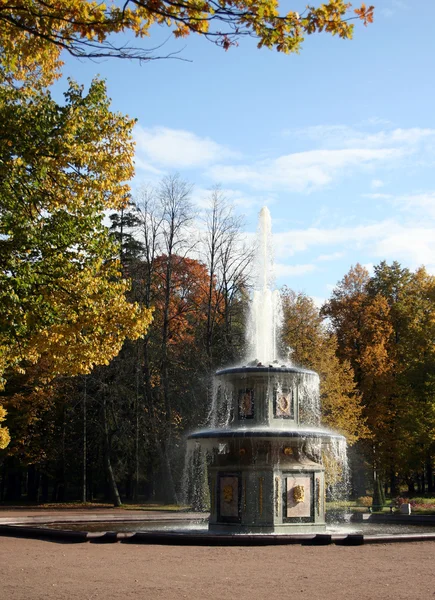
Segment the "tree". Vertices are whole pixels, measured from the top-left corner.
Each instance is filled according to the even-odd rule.
[[[323,313],[328,316],[339,341],[339,354],[348,357],[354,369],[364,408],[364,413],[370,432],[370,441],[363,450],[372,463],[375,491],[380,498],[380,481],[388,481],[391,494],[397,493],[400,483],[407,483],[412,491],[416,477],[424,482],[425,474],[429,487],[433,487],[434,421],[434,391],[432,374],[434,365],[434,279],[421,268],[414,273],[395,262],[389,266],[384,261],[375,267],[372,277],[359,265],[352,269],[336,287],[329,302],[323,308]]]
[[[129,198],[128,203],[125,207],[121,207],[120,211],[112,213],[109,217],[111,221],[110,231],[120,249],[119,254],[119,259],[121,264],[124,269],[128,269],[128,265],[140,256],[143,248],[141,242],[135,238],[135,234],[140,225],[140,221],[136,206]]]
[[[144,0],[128,0],[120,6],[115,0],[109,0],[107,4],[80,0],[64,0],[60,3],[53,0],[16,0],[12,6],[5,0],[0,3],[0,33],[1,63],[5,69],[19,78],[27,78],[30,71],[41,67],[48,78],[60,65],[59,56],[62,49],[75,56],[96,58],[107,57],[125,57],[149,60],[156,57],[153,52],[115,42],[112,35],[130,31],[138,38],[149,36],[153,25],[157,24],[171,28],[176,38],[196,33],[227,49],[235,45],[241,37],[250,36],[258,40],[258,47],[276,48],[280,52],[298,52],[305,36],[324,31],[342,38],[352,38],[354,26],[348,21],[359,18],[366,24],[372,22],[374,7],[363,4],[351,12],[351,4],[343,0],[329,0],[318,7],[308,6],[302,14],[294,11],[283,13],[277,0],[220,0],[186,1],[161,0],[151,3]]]
[[[0,316],[2,324],[0,342],[1,372],[36,361],[43,355],[50,358],[51,375],[89,372],[94,364],[106,362],[118,352],[126,335],[136,337],[144,332],[149,321],[149,313],[128,302],[124,295],[129,286],[118,277],[119,265],[114,258],[117,251],[102,223],[105,208],[123,206],[127,186],[124,182],[132,173],[131,120],[110,112],[103,82],[95,81],[86,96],[80,87],[72,83],[66,95],[66,106],[58,106],[46,92],[40,91],[31,98],[23,98],[18,89],[15,94],[0,88],[0,234]]]
[[[0,425],[0,450],[6,448],[10,441],[10,437],[8,429]],[[7,413],[7,412],[0,404],[0,423],[1,423],[5,420]]]
[[[380,295],[369,296],[367,292],[371,277],[365,268],[358,264],[347,273],[333,291],[331,298],[322,308],[322,314],[329,318],[333,331],[337,334],[339,356],[350,361],[353,368],[364,408],[364,414],[370,435],[364,449],[364,453],[368,458],[372,468],[374,486],[376,490],[378,480],[382,474],[382,460],[380,454],[380,446],[389,422],[385,397],[390,391],[393,383],[391,377],[393,365],[388,350],[388,345],[391,334],[390,312],[387,301]]]
[[[102,222],[105,209],[122,207],[129,189],[125,181],[131,177],[133,146],[131,135],[133,121],[111,111],[103,82],[94,80],[86,96],[81,87],[71,81],[64,106],[58,105],[38,81],[31,91],[6,84],[0,86],[0,377],[3,384],[14,370],[21,371],[43,359],[45,380],[61,375],[72,375],[89,372],[95,364],[107,363],[120,349],[126,337],[136,338],[145,332],[151,318],[150,311],[128,301],[125,294],[129,286],[120,276],[117,249]]]
[[[204,339],[205,350],[209,363],[209,371],[216,364],[226,364],[236,358],[237,350],[234,343],[232,322],[238,307],[238,297],[242,288],[246,285],[248,266],[252,260],[253,250],[243,243],[241,232],[242,223],[241,219],[234,216],[232,207],[217,186],[211,193],[208,206],[204,215],[205,230],[202,241],[204,261],[208,266],[209,280],[206,311],[207,317]]]
[[[345,359],[339,359],[337,355],[338,344],[335,335],[328,332],[323,323],[323,319],[311,298],[302,293],[297,293],[284,286],[282,290],[283,310],[283,341],[291,350],[291,357],[293,362],[315,370],[320,376],[321,419],[327,425],[346,436],[348,443],[352,444],[367,433],[362,411],[361,399],[355,384],[353,370],[349,361]]]

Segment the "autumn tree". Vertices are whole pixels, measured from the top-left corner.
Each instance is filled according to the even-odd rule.
[[[44,90],[27,99],[0,88],[1,138],[0,184],[1,218],[0,223],[1,307],[1,372],[37,360],[43,355],[51,355],[51,375],[85,372],[95,363],[108,361],[120,348],[127,332],[134,337],[143,333],[149,321],[148,312],[128,303],[124,294],[128,286],[117,277],[116,249],[102,223],[105,208],[123,205],[127,187],[124,182],[132,173],[131,120],[110,112],[103,82],[95,81],[86,96],[80,87],[72,83],[67,93],[65,106],[58,106]]]
[[[366,434],[365,420],[362,413],[361,399],[354,380],[354,373],[349,360],[338,358],[337,354],[338,344],[335,335],[327,331],[318,309],[311,298],[302,293],[297,293],[285,286],[282,290],[283,312],[283,342],[290,349],[292,362],[314,370],[319,374],[322,415],[322,422],[346,436],[348,443],[352,444]]]
[[[2,449],[6,448],[10,441],[10,437],[8,429],[3,426],[0,424],[0,449]],[[1,423],[4,422],[7,414],[7,411],[0,404],[0,423]]]
[[[3,0],[0,3],[0,35],[1,59],[3,67],[17,77],[27,77],[29,70],[41,67],[48,77],[59,64],[60,51],[65,50],[74,56],[95,58],[108,57],[125,57],[146,60],[159,57],[155,52],[117,41],[113,34],[130,32],[137,38],[150,37],[152,25],[166,26],[171,29],[176,38],[185,37],[192,33],[196,33],[226,49],[237,44],[240,38],[250,36],[257,40],[258,47],[274,48],[280,52],[298,52],[304,40],[304,36],[323,31],[345,39],[352,37],[354,25],[349,21],[360,18],[365,24],[372,22],[374,7],[363,4],[352,10],[352,5],[344,0],[329,0],[319,6],[307,6],[302,14],[292,10],[285,12],[276,0],[262,0],[233,2],[228,0],[195,2],[190,0],[181,3],[170,0],[159,0],[151,4],[143,0],[128,0],[120,5],[114,0],[108,0],[107,4],[80,0],[64,0],[60,3],[52,0],[17,0],[13,5]]]
[[[117,249],[102,222],[106,208],[123,207],[128,189],[127,180],[131,177],[133,145],[131,138],[132,120],[111,112],[103,81],[94,81],[86,95],[80,86],[71,81],[63,106],[56,103],[40,82],[36,81],[32,90],[0,82],[0,213],[0,374],[3,384],[14,370],[21,371],[42,359],[45,366],[45,379],[87,372],[96,364],[106,363],[119,351],[126,336],[134,338],[144,334],[150,321],[149,311],[128,301],[125,295],[129,285],[119,277],[119,265],[116,259]]]
[[[391,493],[396,493],[400,482],[413,486],[415,476],[426,470],[429,487],[433,486],[433,394],[432,379],[433,351],[432,344],[434,311],[433,306],[434,280],[422,268],[413,273],[396,262],[391,265],[382,262],[374,268],[373,277],[359,265],[351,269],[335,289],[330,300],[323,308],[337,334],[340,355],[349,358],[354,369],[364,408],[364,412],[371,435],[364,451],[372,464],[376,490],[379,478],[388,482]]]

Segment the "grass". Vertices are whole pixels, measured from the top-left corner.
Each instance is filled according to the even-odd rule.
[[[402,496],[403,499],[411,503],[411,510],[412,514],[435,514],[435,497],[416,497],[408,499],[404,496]],[[369,512],[369,506],[360,503],[359,499],[354,500],[342,501],[327,502],[326,505],[327,510],[345,511],[352,512]],[[390,513],[390,507],[393,502],[395,505],[395,510],[397,511],[398,507],[393,499],[387,499],[385,505],[379,510],[373,511],[377,513]]]
[[[0,504],[0,510],[5,509],[25,509],[32,508],[46,510],[46,509],[53,510],[73,510],[106,509],[113,509],[114,507],[112,503],[96,502],[64,502],[62,503],[46,503],[42,504],[20,503],[4,503]],[[117,510],[131,510],[154,511],[181,512],[188,510],[189,507],[181,505],[162,504],[154,503],[144,503],[140,504],[122,504]]]

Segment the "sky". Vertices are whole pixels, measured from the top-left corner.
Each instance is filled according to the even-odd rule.
[[[194,186],[192,200],[200,211],[212,187],[218,184],[244,220],[244,230],[248,236],[256,230],[258,213],[263,204],[270,208],[273,225],[277,286],[286,285],[311,296],[319,303],[328,298],[335,285],[357,262],[371,269],[383,260],[414,269],[422,264],[435,275],[435,71],[434,0],[375,0],[375,23],[367,27],[357,23],[352,41],[342,40],[323,34],[308,36],[299,55],[284,55],[264,49],[258,50],[253,40],[248,39],[226,52],[196,35],[180,41],[171,40],[168,29],[155,29],[143,44],[148,48],[161,46],[154,54],[178,53],[174,59],[155,60],[141,65],[133,61],[113,60],[93,62],[67,58],[64,73],[87,86],[96,74],[106,79],[113,108],[136,118],[136,175],[131,188],[156,184],[165,174],[177,172]],[[302,12],[307,1],[286,0],[285,7]],[[54,89],[58,95],[66,86],[65,78]]]

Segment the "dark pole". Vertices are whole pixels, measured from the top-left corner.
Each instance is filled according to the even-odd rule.
[[[84,379],[84,383],[83,406],[83,482],[82,501],[86,504],[87,498],[87,378],[85,374]]]

